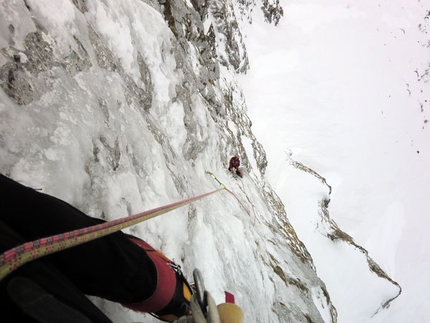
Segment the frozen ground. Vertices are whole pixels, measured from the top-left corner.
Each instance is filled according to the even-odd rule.
[[[430,135],[427,121],[430,116],[428,74],[430,51],[428,45],[429,19],[427,15],[430,4],[422,1],[307,1],[283,1],[285,14],[278,27],[263,26],[258,17],[247,33],[251,70],[242,81],[255,133],[267,151],[269,163],[268,177],[283,200],[290,219],[314,258],[319,274],[326,283],[339,315],[339,323],[378,322],[422,322],[427,320],[430,313],[427,302],[430,297],[430,257],[426,251],[430,241],[428,233],[429,209],[427,201],[430,191]],[[354,260],[346,256],[342,267],[333,268],[324,245],[317,243],[317,219],[316,202],[328,192],[316,179],[292,167],[288,161],[290,157],[313,169],[326,179],[333,189],[329,208],[331,217],[359,244],[363,246],[388,274],[402,286],[404,292],[391,306],[371,319],[372,307],[369,303],[379,287],[362,285]],[[343,257],[340,249],[337,258]]]

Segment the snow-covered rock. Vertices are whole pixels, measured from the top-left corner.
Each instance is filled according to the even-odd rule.
[[[92,216],[112,220],[217,189],[220,185],[205,172],[212,171],[228,189],[191,205],[128,229],[162,251],[183,267],[188,278],[196,266],[202,271],[208,289],[218,302],[222,302],[224,289],[234,293],[238,304],[245,310],[245,322],[337,322],[336,309],[306,247],[299,239],[286,214],[283,203],[266,179],[267,158],[264,149],[252,132],[252,123],[247,114],[246,100],[236,79],[237,73],[246,73],[250,68],[241,25],[252,21],[252,11],[261,9],[267,22],[277,24],[284,13],[278,1],[223,1],[55,0],[11,0],[0,3],[0,171],[13,179],[63,199]],[[329,195],[321,199],[322,229],[328,239],[345,241],[365,254],[357,262],[379,272],[375,277],[394,287],[382,302],[398,294],[398,286],[368,256],[364,248],[360,247],[329,218],[327,211]],[[99,299],[93,299],[115,322],[155,320],[150,317],[125,310],[121,306]],[[241,180],[233,178],[227,171],[229,158],[237,152],[241,154],[246,176]]]

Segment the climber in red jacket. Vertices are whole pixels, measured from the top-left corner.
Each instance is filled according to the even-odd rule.
[[[74,322],[111,323],[110,319],[95,306],[85,295],[93,295],[119,303],[135,311],[152,313],[161,320],[172,322],[182,316],[190,314],[190,300],[192,292],[179,267],[144,241],[120,231],[100,238],[32,261],[17,269],[0,281],[1,322]],[[65,202],[54,197],[24,186],[0,174],[0,254],[10,249],[29,241],[99,224],[104,221],[90,217]]]
[[[223,322],[236,323],[243,323],[244,319],[243,312],[226,293],[226,302],[217,306],[211,295],[204,288],[201,274],[196,276],[194,270],[195,287],[191,288],[178,266],[161,253],[139,238],[118,231],[103,237],[46,256],[29,262],[11,272],[0,281],[1,322],[50,323],[66,322],[81,323],[113,323],[86,295],[91,295],[110,300],[138,312],[147,312],[163,321],[178,323],[219,323]],[[0,254],[31,241],[100,224],[103,220],[90,217],[63,201],[20,184],[0,174]],[[0,257],[0,266],[4,258]]]
[[[240,166],[240,156],[241,155],[237,154],[230,159],[229,167],[229,171],[238,176],[242,178],[244,176],[239,168]]]

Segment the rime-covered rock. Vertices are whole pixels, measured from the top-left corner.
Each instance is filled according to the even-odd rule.
[[[245,99],[235,79],[236,73],[247,73],[249,64],[240,24],[251,22],[252,10],[262,10],[267,21],[276,25],[284,12],[278,1],[203,1],[77,0],[33,1],[14,0],[0,2],[0,172],[66,200],[91,215],[109,220],[209,190],[214,184],[204,171],[209,169],[221,175],[248,206],[247,213],[227,196],[216,197],[211,204],[192,206],[185,210],[186,223],[183,241],[171,241],[169,232],[174,231],[169,221],[132,229],[132,233],[141,235],[173,257],[190,273],[194,266],[203,266],[203,272],[214,271],[219,280],[210,282],[209,287],[230,288],[237,296],[238,303],[244,308],[247,322],[337,322],[336,311],[323,282],[319,279],[311,257],[289,222],[283,204],[264,177],[267,161],[264,149],[252,132],[252,124],[246,113]],[[247,175],[241,184],[236,181],[225,171],[230,156],[240,151]],[[207,258],[221,260],[211,267],[212,261],[202,259],[193,248],[203,230],[215,242],[207,247]],[[249,235],[239,240],[220,229],[224,223],[222,219],[234,222],[237,227],[244,228]],[[222,234],[232,247],[238,242],[246,254],[235,257],[228,249],[218,254],[223,239],[215,239]],[[215,219],[207,220],[208,213],[216,214]],[[113,305],[103,305],[107,313]]]

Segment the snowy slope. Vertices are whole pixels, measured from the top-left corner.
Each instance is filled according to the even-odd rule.
[[[283,201],[290,220],[314,259],[317,271],[326,284],[339,315],[339,322],[426,322],[430,313],[428,307],[430,270],[428,226],[428,204],[426,200],[430,192],[428,166],[430,162],[429,107],[429,15],[430,3],[426,1],[283,1],[285,15],[278,27],[263,26],[256,14],[255,22],[247,31],[247,46],[251,69],[241,83],[243,87],[255,132],[265,148],[268,156],[268,177]],[[373,316],[379,305],[396,294],[394,286],[384,283],[361,268],[360,253],[347,252],[348,246],[339,242],[333,246],[326,237],[320,202],[331,198],[327,211],[332,219],[360,245],[367,249],[370,255],[390,277],[401,285],[402,293],[390,307]],[[321,179],[297,168],[297,162],[317,172]]]

